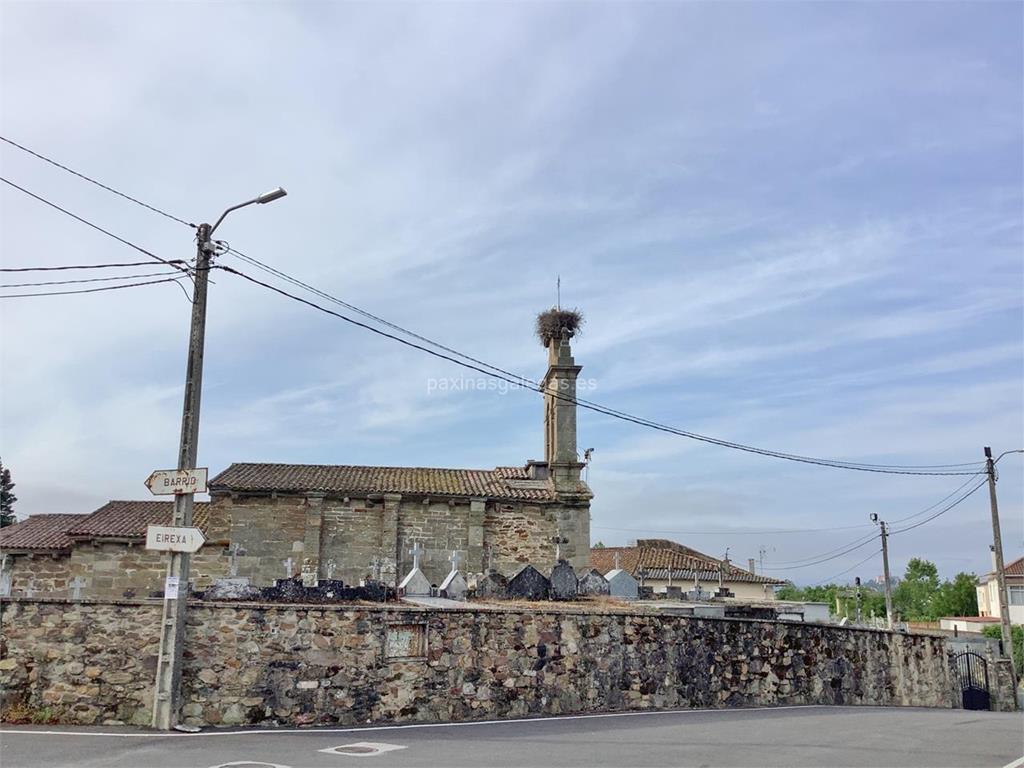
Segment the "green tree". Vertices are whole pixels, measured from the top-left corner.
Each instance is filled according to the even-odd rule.
[[[1018,625],[1011,625],[1011,635],[1013,647],[1013,654],[1014,664],[1018,677],[1024,676],[1024,626]],[[1000,625],[996,624],[987,626],[983,629],[983,635],[990,637],[1000,639],[1002,638],[1002,630]]]
[[[977,595],[976,587],[978,582],[976,575],[961,572],[956,575],[953,580],[944,582],[940,587],[933,601],[935,619],[944,616],[976,616],[978,612]]]
[[[17,499],[13,492],[15,485],[12,481],[9,469],[4,467],[0,459],[0,528],[14,524],[16,520],[13,508],[14,503]]]
[[[935,607],[935,599],[940,587],[937,568],[933,562],[919,558],[912,558],[908,564],[904,577],[893,592],[894,610],[905,620],[930,620],[936,618]]]

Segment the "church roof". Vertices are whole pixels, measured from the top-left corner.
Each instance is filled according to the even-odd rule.
[[[30,516],[25,520],[0,529],[0,550],[35,550],[60,551],[70,549],[73,543],[66,533],[70,526],[87,516],[80,514],[42,514]]]
[[[386,493],[446,497],[456,496],[543,502],[557,501],[551,481],[530,479],[523,467],[499,467],[489,470],[335,465],[309,465],[254,463],[234,463],[209,482],[210,491],[261,492],[312,492],[341,493],[354,495]],[[587,491],[581,484],[581,492]]]
[[[636,576],[641,568],[646,570],[645,578],[665,580],[669,578],[681,580],[697,578],[704,582],[717,579],[720,567],[725,566],[724,580],[731,582],[744,582],[768,584],[784,584],[781,580],[753,573],[685,546],[666,539],[640,539],[635,547],[616,547],[590,548],[590,565],[603,573],[615,568],[615,556],[618,552],[620,567]]]
[[[138,501],[112,500],[90,514],[75,516],[79,519],[67,530],[67,535],[73,538],[115,538],[120,539],[145,537],[147,525],[171,525],[173,517],[173,502],[152,500]],[[209,518],[209,502],[194,502],[193,525],[206,531]]]

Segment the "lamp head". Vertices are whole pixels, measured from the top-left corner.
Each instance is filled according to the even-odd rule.
[[[256,203],[263,204],[271,202],[287,195],[287,191],[280,187],[275,188],[262,194],[256,198]]]

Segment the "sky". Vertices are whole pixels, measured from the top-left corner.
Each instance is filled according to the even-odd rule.
[[[289,197],[232,213],[216,234],[232,247],[381,317],[478,358],[537,380],[547,359],[531,331],[535,314],[556,302],[583,310],[587,324],[573,346],[589,400],[679,428],[785,452],[870,463],[955,464],[1024,447],[1023,14],[1021,3],[177,3],[4,3],[0,8],[0,134],[174,215],[197,223],[279,184]],[[478,376],[218,271],[210,287],[199,462],[216,472],[237,461],[491,468],[543,457],[541,396],[479,386]],[[16,483],[18,515],[90,512],[110,498],[145,498],[147,474],[176,464],[190,304],[180,287],[170,283],[92,294],[0,300],[0,456]],[[875,543],[815,565],[786,569],[872,535],[869,513],[895,521],[931,507],[970,479],[842,471],[737,452],[580,411],[579,448],[591,448],[592,539],[610,545],[661,536],[740,563],[761,558],[767,573],[803,583],[876,577],[882,570]],[[193,257],[193,231],[2,144],[0,175],[167,259]],[[9,267],[139,261],[145,256],[0,183],[0,259]],[[990,570],[988,497],[983,488],[948,513],[889,540],[894,574],[913,556],[933,560],[943,576]],[[998,488],[1007,560],[1024,554],[1024,455],[1002,458]],[[266,278],[232,255],[218,262]],[[3,274],[9,284],[41,273]]]

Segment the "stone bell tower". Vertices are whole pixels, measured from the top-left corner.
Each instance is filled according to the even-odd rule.
[[[563,327],[559,338],[551,338],[548,343],[548,369],[541,383],[545,399],[545,458],[556,492],[573,494],[580,493],[581,471],[585,465],[579,461],[577,450],[577,429],[576,382],[582,367],[575,364],[570,343],[570,332]]]

